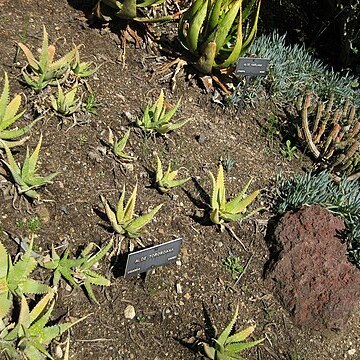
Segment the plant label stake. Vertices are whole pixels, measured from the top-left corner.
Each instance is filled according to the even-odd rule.
[[[268,70],[268,66],[270,61],[269,59],[265,59],[249,57],[243,57],[238,59],[236,66],[236,68],[234,72],[235,76],[240,77],[245,76],[245,83],[244,88],[242,92],[240,103],[238,110],[238,113],[243,108],[245,95],[247,92],[250,78],[258,76],[266,76]],[[237,87],[236,91],[238,91],[240,82]]]
[[[132,277],[144,272],[148,272],[153,268],[173,263],[177,260],[178,254],[179,254],[182,242],[182,238],[178,238],[168,242],[130,253],[128,256],[125,270],[124,277],[127,278]]]

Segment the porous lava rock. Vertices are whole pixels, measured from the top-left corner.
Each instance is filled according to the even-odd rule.
[[[348,261],[346,254],[346,244],[341,241],[339,234],[345,230],[344,221],[320,206],[304,206],[299,211],[286,213],[279,222],[274,233],[274,238],[277,248],[277,252],[274,262],[267,271],[265,281],[292,317],[295,324],[312,330],[339,329],[343,327],[358,304],[360,296],[360,271]]]

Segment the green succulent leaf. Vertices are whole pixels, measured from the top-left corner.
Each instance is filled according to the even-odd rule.
[[[235,324],[238,314],[239,306],[237,305],[234,312],[233,316],[230,321],[222,332],[217,340],[217,344],[221,346],[224,346],[226,343],[227,339],[228,339],[233,328]]]
[[[7,73],[5,72],[4,82],[4,86],[2,94],[0,98],[0,141],[0,148],[4,148],[4,142],[9,148],[21,145],[27,139],[15,140],[26,134],[36,123],[40,118],[36,119],[31,123],[22,128],[17,128],[9,129],[9,127],[15,123],[19,119],[24,115],[25,111],[17,113],[19,108],[21,104],[21,99],[20,95],[15,96],[9,103],[9,83]]]
[[[160,204],[148,213],[138,217],[131,221],[125,228],[126,232],[131,236],[138,236],[139,234],[139,230],[152,220],[152,219],[155,215],[160,209],[163,205],[164,204]]]

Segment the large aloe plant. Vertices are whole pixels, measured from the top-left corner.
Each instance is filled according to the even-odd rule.
[[[261,0],[195,0],[189,9],[184,13],[180,19],[178,31],[179,40],[183,47],[189,51],[195,58],[195,65],[198,70],[203,73],[211,73],[213,68],[226,68],[235,63],[240,56],[246,52],[254,39],[256,34],[260,8]]]

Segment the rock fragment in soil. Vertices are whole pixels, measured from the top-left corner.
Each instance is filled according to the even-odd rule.
[[[206,139],[206,136],[204,134],[200,134],[196,136],[196,139],[199,144],[201,144],[205,143]]]
[[[181,284],[179,283],[177,283],[176,286],[176,290],[177,294],[182,294],[183,293]]]
[[[136,314],[135,309],[133,305],[129,305],[125,308],[124,313],[124,315],[126,319],[130,319],[131,320],[135,318]]]

